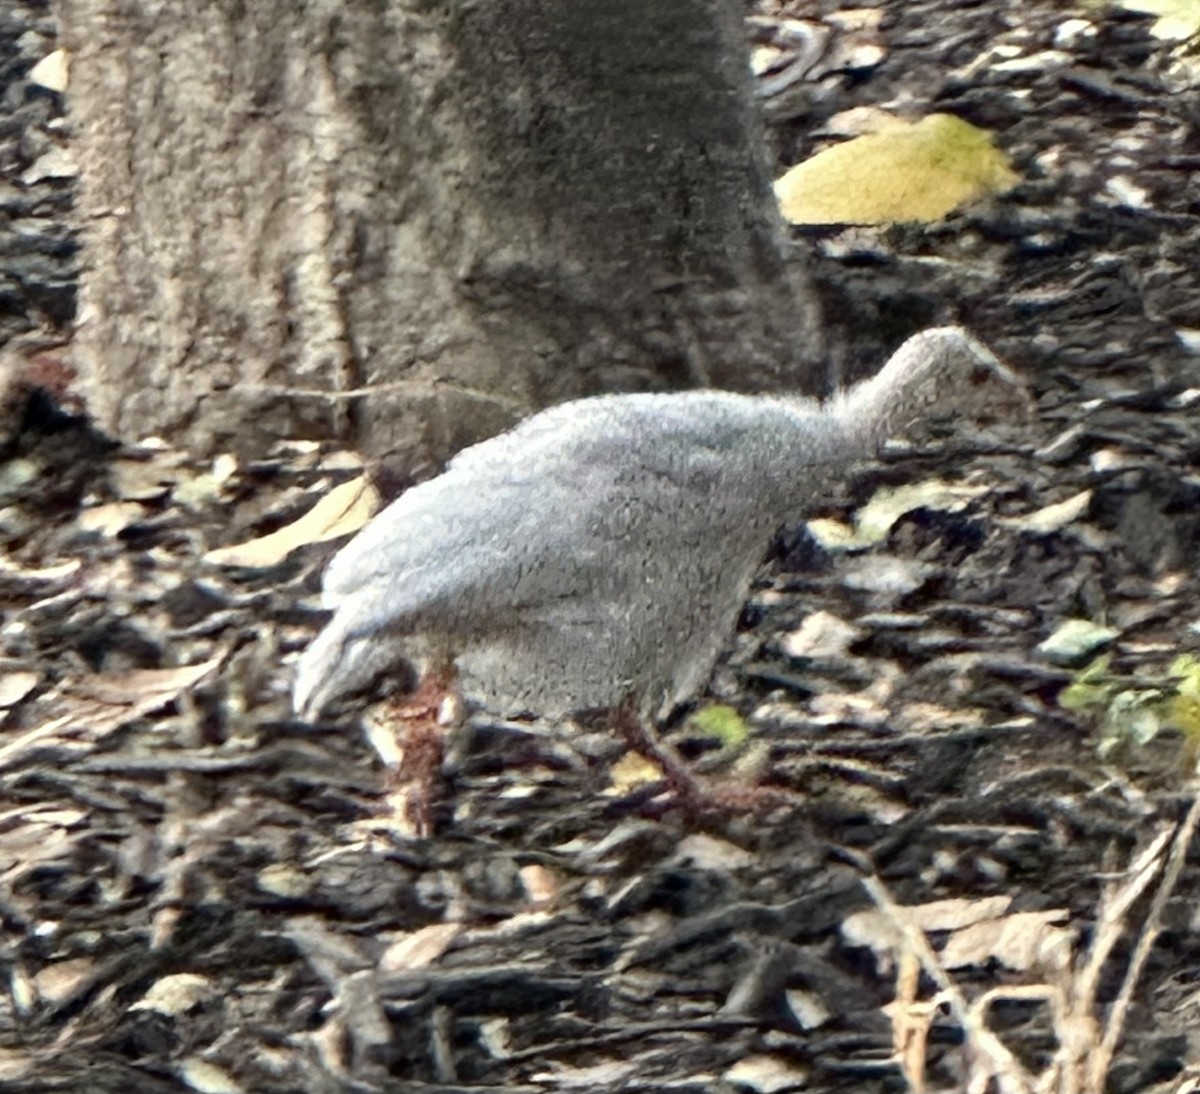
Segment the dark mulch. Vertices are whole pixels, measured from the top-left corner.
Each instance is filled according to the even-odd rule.
[[[1034,649],[1067,617],[1117,627],[1113,671],[1159,678],[1176,655],[1196,649],[1199,436],[1186,332],[1200,329],[1194,91],[1167,89],[1168,56],[1143,17],[1047,3],[957,5],[931,0],[887,7],[877,68],[828,73],[766,100],[772,139],[785,163],[807,155],[819,124],[847,106],[909,99],[995,129],[1026,178],[1016,192],[932,228],[803,233],[849,377],[868,371],[912,328],[962,320],[1033,380],[1043,412],[1015,446],[961,436],[939,451],[894,454],[853,478],[819,515],[850,519],[879,487],[939,478],[978,488],[954,511],[918,507],[870,551],[827,552],[803,529],[781,539],[711,689],[749,718],[755,741],[741,767],[710,776],[731,787],[750,777],[794,795],[795,804],[703,820],[685,816],[655,787],[612,790],[622,742],[604,729],[471,723],[453,741],[435,836],[416,839],[399,820],[395,784],[353,725],[301,726],[288,718],[289,665],[319,624],[313,591],[328,546],[309,545],[268,568],[219,565],[206,552],[281,528],[358,469],[353,458],[297,446],[256,464],[203,466],[166,448],[121,449],[46,402],[10,406],[0,477],[1,692],[0,909],[7,993],[0,1001],[0,1091],[308,1091],[904,1089],[892,1037],[903,1018],[923,1031],[930,1089],[960,1089],[976,1049],[949,997],[921,1016],[937,989],[872,910],[960,899],[930,941],[944,955],[956,922],[990,913],[1043,951],[1025,965],[996,942],[949,972],[966,1003],[1003,988],[985,1020],[1024,1067],[1043,1069],[1068,1035],[1094,1047],[1122,982],[1169,848],[1143,870],[1150,885],[1117,915],[1135,858],[1182,819],[1193,798],[1176,736],[1100,759],[1093,726],[1057,702],[1074,671],[1049,665]],[[1171,1089],[1195,1063],[1196,861],[1186,861],[1137,984],[1108,1090]],[[821,611],[858,628],[845,642],[797,656],[796,636]],[[681,723],[668,734],[699,771],[725,755]],[[1025,517],[1086,492],[1074,520],[1034,528]],[[1026,67],[971,63],[1006,44],[1038,59]],[[8,88],[6,127],[44,98]],[[27,2],[5,25],[10,38],[45,15]],[[1076,17],[1093,28],[1055,44],[1055,28]],[[1021,987],[1065,992],[1059,1014]],[[5,164],[0,202],[23,193]]]

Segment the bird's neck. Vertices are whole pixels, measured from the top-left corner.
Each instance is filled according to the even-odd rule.
[[[893,355],[879,373],[830,400],[825,406],[825,412],[836,425],[846,451],[846,458],[850,460],[872,454],[883,442],[917,424],[924,424],[939,404],[947,400],[948,388],[962,372],[952,355],[936,342],[927,342],[918,336],[910,339]]]

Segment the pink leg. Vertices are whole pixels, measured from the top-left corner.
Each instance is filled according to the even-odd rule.
[[[400,777],[405,796],[405,816],[418,834],[429,834],[432,826],[432,811],[437,802],[444,749],[444,736],[450,722],[442,718],[447,701],[455,701],[457,683],[453,667],[448,667],[423,674],[415,691],[392,700],[387,713],[395,719],[396,730],[403,756]]]
[[[719,786],[713,786],[693,773],[673,750],[659,741],[629,705],[624,705],[615,711],[615,722],[630,747],[657,766],[685,813],[695,818],[714,813],[722,814],[762,811],[782,806],[795,807],[803,800],[797,795],[775,789],[732,780]]]

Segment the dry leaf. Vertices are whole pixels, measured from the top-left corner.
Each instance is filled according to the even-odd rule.
[[[1062,502],[1051,505],[1019,518],[999,518],[998,523],[1010,527],[1040,535],[1046,535],[1058,531],[1083,517],[1089,508],[1092,496],[1092,490],[1085,490]]]
[[[187,1085],[201,1094],[244,1094],[244,1089],[223,1069],[214,1064],[196,1057],[192,1057],[183,1061],[179,1068],[179,1077]]]
[[[88,956],[60,961],[41,969],[34,978],[38,994],[42,1000],[51,1004],[59,1004],[69,999],[92,978],[96,968],[96,961]]]
[[[874,697],[864,693],[837,693],[830,691],[813,697],[809,704],[809,711],[815,724],[825,725],[850,724],[860,726],[876,726],[884,724],[889,716],[889,710]]]
[[[78,558],[50,566],[34,569],[24,568],[0,555],[0,574],[6,581],[24,584],[46,583],[57,586],[62,586],[81,569],[82,563]]]
[[[849,524],[830,518],[814,518],[806,522],[806,528],[820,546],[828,551],[860,549],[863,545],[859,543],[855,529]]]
[[[69,80],[70,57],[65,49],[57,49],[40,60],[29,70],[27,78],[33,83],[59,93],[66,91]]]
[[[893,526],[906,514],[918,509],[927,509],[942,512],[960,512],[973,499],[987,493],[989,487],[951,484],[937,478],[893,488],[881,488],[855,515],[855,527],[858,543],[863,546],[874,545],[885,541]]]
[[[895,728],[907,731],[926,732],[937,729],[947,730],[982,725],[984,720],[982,711],[971,708],[949,708],[930,703],[918,702],[906,703],[898,710],[893,713]]]
[[[67,731],[74,723],[74,719],[69,715],[53,719],[49,722],[20,734],[0,747],[0,771],[18,760],[25,754],[42,742],[51,740],[57,733]]]
[[[285,863],[272,863],[260,870],[255,878],[256,886],[263,891],[282,898],[292,900],[300,898],[308,894],[311,888],[311,879],[304,873]]]
[[[379,960],[380,972],[399,972],[426,968],[443,955],[463,931],[461,923],[441,923],[430,925],[404,935],[387,947]]]
[[[590,1093],[599,1090],[614,1090],[627,1089],[638,1068],[638,1064],[630,1060],[622,1059],[608,1061],[589,1066],[577,1068],[554,1066],[548,1071],[532,1073],[530,1080],[534,1083],[542,1084],[545,1089],[559,1091],[581,1090]]]
[[[132,501],[118,501],[92,507],[82,511],[77,518],[77,525],[81,531],[98,533],[111,538],[142,519],[146,511],[140,502]]]
[[[1150,30],[1153,35],[1161,40],[1170,41],[1184,41],[1200,33],[1200,2],[1196,0],[1122,0],[1121,6],[1130,11],[1152,14],[1158,17]]]
[[[754,855],[731,842],[701,833],[692,833],[680,841],[672,857],[673,862],[685,863],[702,870],[720,870],[727,871],[747,868],[755,862]]]
[[[800,659],[823,658],[845,656],[850,645],[865,633],[859,628],[847,623],[831,613],[822,610],[809,614],[798,629],[783,635],[779,643],[781,651],[787,656]]]
[[[880,224],[938,221],[965,204],[1012,188],[1019,180],[1004,154],[994,146],[991,135],[950,114],[933,114],[912,125],[893,127],[833,146],[790,169],[774,186],[784,217],[795,224]]]
[[[805,1030],[818,1028],[831,1020],[833,1014],[818,993],[801,989],[789,989],[784,992],[784,1000],[788,1010],[798,1025]]]
[[[955,932],[949,937],[942,953],[943,962],[947,968],[984,965],[993,958],[1012,970],[1025,971],[1034,966],[1062,969],[1069,961],[1075,939],[1074,932],[1054,925],[1068,920],[1069,912],[1065,909],[1055,909],[1050,911],[1017,913],[973,924]]]
[[[1095,451],[1089,458],[1088,463],[1091,470],[1099,474],[1110,475],[1118,471],[1138,469],[1143,467],[1145,463],[1143,456],[1120,447],[1106,447]]]
[[[156,501],[169,494],[181,477],[189,473],[182,467],[186,459],[183,454],[169,449],[154,451],[143,448],[150,453],[148,457],[129,457],[115,459],[110,465],[110,473],[118,499],[126,501]]]
[[[147,1010],[170,1016],[180,1016],[216,995],[216,987],[209,978],[196,974],[180,973],[163,977],[152,985],[141,999],[130,1006],[131,1011]]]
[[[993,918],[1003,913],[1011,905],[1011,897],[1002,895],[976,899],[952,898],[905,907],[904,911],[918,928],[926,932],[932,932],[961,929],[985,919]]]
[[[28,1051],[5,1048],[0,1048],[0,1082],[9,1083],[20,1081],[27,1077],[35,1067],[44,1068],[44,1063],[36,1059],[32,1051]]]
[[[881,488],[855,514],[853,527],[829,518],[816,518],[807,522],[807,528],[821,546],[828,551],[864,549],[884,542],[893,527],[904,515],[917,509],[928,509],[944,512],[959,512],[973,499],[987,493],[990,487],[947,483],[937,478],[893,488]]]
[[[810,1072],[806,1068],[798,1067],[795,1063],[779,1057],[764,1055],[744,1057],[725,1072],[723,1078],[729,1083],[765,1094],[781,1094],[786,1091],[800,1090],[808,1086]]]
[[[661,781],[663,777],[661,770],[647,758],[636,752],[629,752],[613,765],[610,772],[611,784],[605,793],[615,796],[622,796],[641,786]]]
[[[134,719],[157,710],[178,698],[182,693],[202,680],[219,666],[225,655],[220,654],[210,660],[197,665],[163,669],[146,669],[117,674],[98,674],[72,683],[66,690],[67,718],[73,725],[85,727],[93,738],[112,731]]]
[[[1035,647],[1035,652],[1042,658],[1052,664],[1067,667],[1073,667],[1094,656],[1103,648],[1111,644],[1120,634],[1119,630],[1093,623],[1085,619],[1066,619],[1049,636]]]
[[[0,769],[11,764],[39,744],[48,743],[58,735],[60,747],[69,736],[85,731],[89,740],[95,740],[137,718],[155,711],[173,701],[219,666],[224,658],[222,653],[210,660],[197,665],[151,670],[139,670],[118,674],[98,674],[72,683],[65,688],[59,708],[64,714],[23,733],[0,747]]]
[[[66,808],[17,806],[0,814],[0,823],[3,827],[3,836],[0,840],[0,883],[9,884],[17,877],[25,875],[40,865],[56,861],[69,855],[77,845],[72,829],[86,819],[86,813],[74,808]]]
[[[519,869],[518,873],[530,905],[534,909],[541,909],[550,906],[558,895],[560,888],[557,872],[539,864],[529,864]]]
[[[994,920],[1005,912],[1011,904],[1011,897],[995,896],[974,900],[954,898],[901,908],[905,916],[919,929],[926,932],[959,930],[983,921]],[[896,926],[886,914],[876,909],[869,909],[849,915],[841,926],[841,934],[849,945],[866,946],[877,952],[895,947],[900,939]]]
[[[37,684],[40,678],[36,672],[22,671],[5,672],[0,678],[0,709],[8,709],[24,699]]]
[[[909,124],[887,111],[875,106],[866,105],[853,107],[831,116],[821,127],[822,134],[845,138],[856,137],[898,128],[904,128]]]
[[[219,565],[262,568],[274,566],[281,561],[294,549],[351,534],[364,526],[379,508],[380,500],[378,493],[365,475],[329,491],[305,514],[297,520],[271,534],[237,545],[212,550],[206,554],[205,561]]]

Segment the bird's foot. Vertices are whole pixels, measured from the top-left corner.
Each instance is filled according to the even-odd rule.
[[[660,742],[635,713],[627,709],[617,711],[616,721],[630,748],[647,759],[662,772],[664,780],[682,811],[695,820],[716,814],[721,816],[751,812],[757,813],[779,808],[796,808],[802,801],[797,795],[779,789],[761,786],[731,778],[718,785],[692,771],[681,757],[670,746]]]

